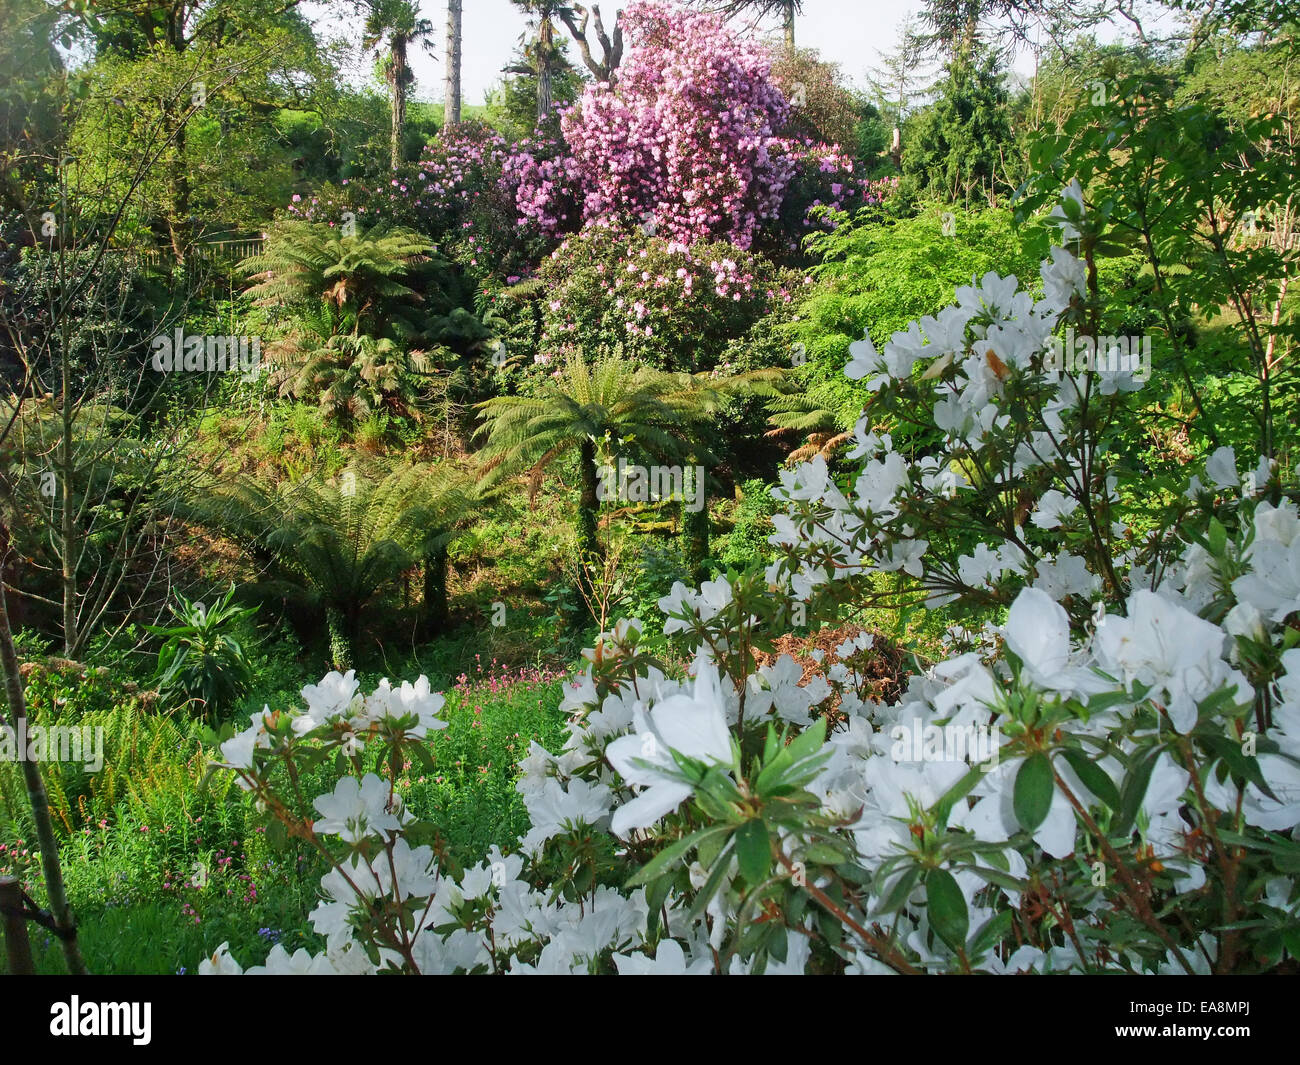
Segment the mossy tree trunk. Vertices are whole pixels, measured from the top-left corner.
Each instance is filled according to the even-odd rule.
[[[448,596],[447,587],[448,565],[448,552],[445,543],[429,549],[424,558],[423,622],[427,636],[437,636],[445,628],[448,616]]]
[[[330,644],[331,659],[334,669],[344,673],[352,667],[352,626],[344,611],[334,606],[328,606],[325,611]]]
[[[577,534],[580,557],[579,578],[584,596],[594,605],[595,588],[591,573],[602,557],[598,534],[599,480],[596,462],[595,442],[585,438],[580,445],[580,465],[581,492],[579,501]]]
[[[707,476],[699,466],[689,465],[684,469],[682,529],[683,544],[687,565],[693,581],[698,584],[709,577],[706,563],[710,548],[710,528],[707,489]],[[701,505],[696,510],[693,506],[692,497],[698,491]],[[688,478],[692,481],[698,476],[702,481],[698,486],[685,482]]]

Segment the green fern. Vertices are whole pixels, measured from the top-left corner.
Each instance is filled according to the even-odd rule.
[[[251,588],[251,594],[294,602],[323,611],[330,631],[336,667],[347,667],[358,638],[364,609],[403,573],[443,552],[459,525],[483,503],[484,491],[450,471],[423,466],[388,468],[378,461],[357,462],[333,480],[312,478],[294,485],[284,481],[274,487],[248,477],[213,486],[186,506],[187,517],[234,541],[264,567],[264,576]]]

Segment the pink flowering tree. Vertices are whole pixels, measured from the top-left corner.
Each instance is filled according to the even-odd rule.
[[[783,136],[793,106],[771,77],[771,56],[761,46],[736,38],[715,14],[679,9],[659,0],[643,0],[627,9],[624,22],[632,44],[616,85],[600,83],[588,88],[577,105],[562,116],[562,129],[572,159],[554,159],[521,175],[516,202],[522,215],[555,234],[602,218],[644,224],[648,231],[688,245],[701,240],[724,240],[744,250],[759,242],[764,229],[777,226],[796,178],[807,171],[805,159],[818,159],[813,171],[824,179],[826,189],[808,200],[843,208],[862,192],[852,175],[852,163],[833,146],[797,144]],[[581,218],[568,219],[568,200],[576,195]]]

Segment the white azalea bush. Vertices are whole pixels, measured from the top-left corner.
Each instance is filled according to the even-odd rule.
[[[782,476],[786,512],[776,518],[777,561],[672,593],[659,604],[693,668],[674,678],[641,648],[642,623],[625,620],[603,636],[567,692],[568,740],[558,753],[532,746],[518,783],[533,825],[511,854],[494,851],[457,878],[443,872],[392,784],[402,763],[440,723],[427,680],[362,696],[351,673],[304,689],[305,710],[261,714],[222,750],[226,763],[293,835],[309,840],[332,863],[311,921],[329,944],[320,954],[274,952],[251,972],[567,973],[1207,972],[1260,970],[1300,956],[1300,637],[1300,515],[1269,455],[1243,475],[1230,448],[1220,449],[1169,499],[1148,498],[1139,468],[1111,459],[1138,385],[1131,369],[1079,374],[1044,369],[1043,352],[1061,329],[1096,329],[1089,222],[1074,187],[1057,213],[1070,247],[1052,247],[1035,291],[995,274],[958,291],[955,305],[876,346],[867,338],[854,346],[848,376],[868,382],[876,397],[855,429],[857,474],[840,484],[820,458]],[[871,651],[867,634],[838,648],[837,662],[808,679],[788,655],[760,668],[755,661],[802,611],[812,622],[884,594],[967,612],[974,624],[953,629],[953,656],[915,673],[896,703],[876,703],[854,662]],[[302,766],[340,755],[349,772],[311,803],[296,790]],[[887,417],[925,439],[924,457],[911,459],[872,420]],[[388,778],[362,771],[360,752],[378,743]],[[203,971],[241,972],[223,945]]]

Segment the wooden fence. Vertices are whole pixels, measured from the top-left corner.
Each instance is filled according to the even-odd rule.
[[[188,248],[188,256],[194,260],[233,265],[248,257],[262,253],[265,243],[264,237],[258,237],[198,242]],[[111,250],[149,266],[163,266],[175,261],[172,251],[166,248],[125,248]]]

